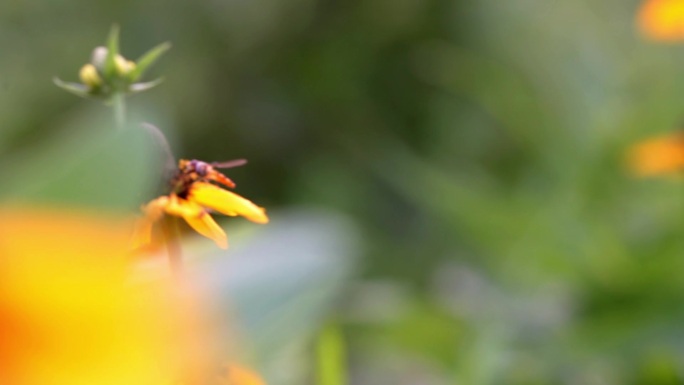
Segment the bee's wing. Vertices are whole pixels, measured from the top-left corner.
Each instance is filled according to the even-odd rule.
[[[246,164],[248,160],[244,159],[233,159],[235,160],[231,160],[222,162],[214,162],[210,163],[211,166],[216,168],[223,169],[232,168],[242,166]]]

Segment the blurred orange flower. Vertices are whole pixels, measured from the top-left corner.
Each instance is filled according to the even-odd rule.
[[[220,376],[216,385],[267,385],[260,376],[246,367],[233,363],[224,366],[223,371]]]
[[[675,42],[674,41],[684,40],[684,0],[645,0],[639,10],[637,19],[638,25],[643,35],[654,40]]]
[[[172,280],[158,277],[137,282],[131,279],[132,268],[126,255],[131,226],[130,221],[62,210],[0,207],[0,384],[17,385],[77,385],[172,384],[180,378],[193,378],[210,362],[202,333],[197,301],[189,291],[172,284]]]
[[[177,174],[171,182],[172,188],[172,193],[155,199],[143,207],[144,217],[137,224],[133,244],[134,250],[152,243],[153,226],[166,214],[183,218],[197,233],[213,240],[220,247],[225,249],[228,245],[226,234],[210,215],[210,211],[214,211],[230,216],[242,216],[254,222],[263,224],[268,222],[268,218],[263,208],[240,196],[209,182],[213,181],[231,187],[235,185],[222,174],[214,170],[209,164],[198,161],[180,160]]]
[[[628,154],[628,158],[629,168],[638,176],[652,176],[680,172],[684,170],[684,133],[675,133],[654,138],[644,141],[631,148]]]

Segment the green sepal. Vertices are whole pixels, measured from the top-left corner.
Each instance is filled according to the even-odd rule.
[[[66,82],[54,76],[53,81],[56,85],[64,90],[81,97],[88,98],[92,96],[89,88],[85,85],[78,83],[70,82]]]
[[[133,82],[139,79],[148,68],[157,61],[159,57],[172,47],[169,42],[165,42],[156,46],[148,51],[139,58],[136,62],[136,66],[134,70],[129,73],[129,79]]]
[[[152,81],[135,83],[131,84],[128,91],[132,93],[137,93],[145,91],[155,87],[156,86],[162,83],[164,79],[163,78],[159,78]]]
[[[109,35],[107,45],[108,51],[105,63],[105,68],[104,72],[105,78],[110,78],[116,74],[115,58],[119,51],[119,29],[118,25],[114,24],[111,29]]]

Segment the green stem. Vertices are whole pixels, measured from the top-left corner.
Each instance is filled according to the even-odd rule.
[[[170,269],[175,277],[180,280],[183,275],[183,267],[182,250],[180,242],[180,233],[178,223],[178,218],[173,216],[166,216],[162,221],[162,229],[169,259]]]
[[[121,92],[116,92],[112,97],[112,101],[114,112],[116,125],[117,129],[122,130],[125,128],[126,122],[126,109],[125,94]]]
[[[346,371],[346,358],[345,345],[340,326],[335,324],[329,324],[322,329],[317,339],[317,385],[343,385],[347,384]]]

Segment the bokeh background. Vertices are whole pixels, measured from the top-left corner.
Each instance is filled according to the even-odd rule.
[[[223,221],[233,244],[226,253],[214,251],[211,241],[189,237],[198,269],[222,295],[254,363],[273,384],[341,385],[345,375],[349,384],[439,385],[444,384],[683,384],[684,338],[684,210],[681,179],[636,180],[624,169],[624,150],[639,139],[679,127],[684,109],[684,45],[655,43],[640,36],[633,23],[639,1],[449,0],[207,0],[191,2],[136,1],[28,0],[0,2],[0,195],[6,198],[133,211],[154,194],[158,173],[154,144],[138,132],[112,136],[110,111],[100,103],[68,95],[51,83],[52,76],[74,81],[94,46],[103,45],[111,24],[120,24],[122,53],[133,59],[155,44],[169,40],[174,47],[148,74],[166,78],[162,86],[129,100],[132,122],[145,120],[159,126],[168,136],[178,157],[212,160],[249,158],[249,165],[229,172],[241,194],[268,208],[273,223],[262,228],[242,220]]]

